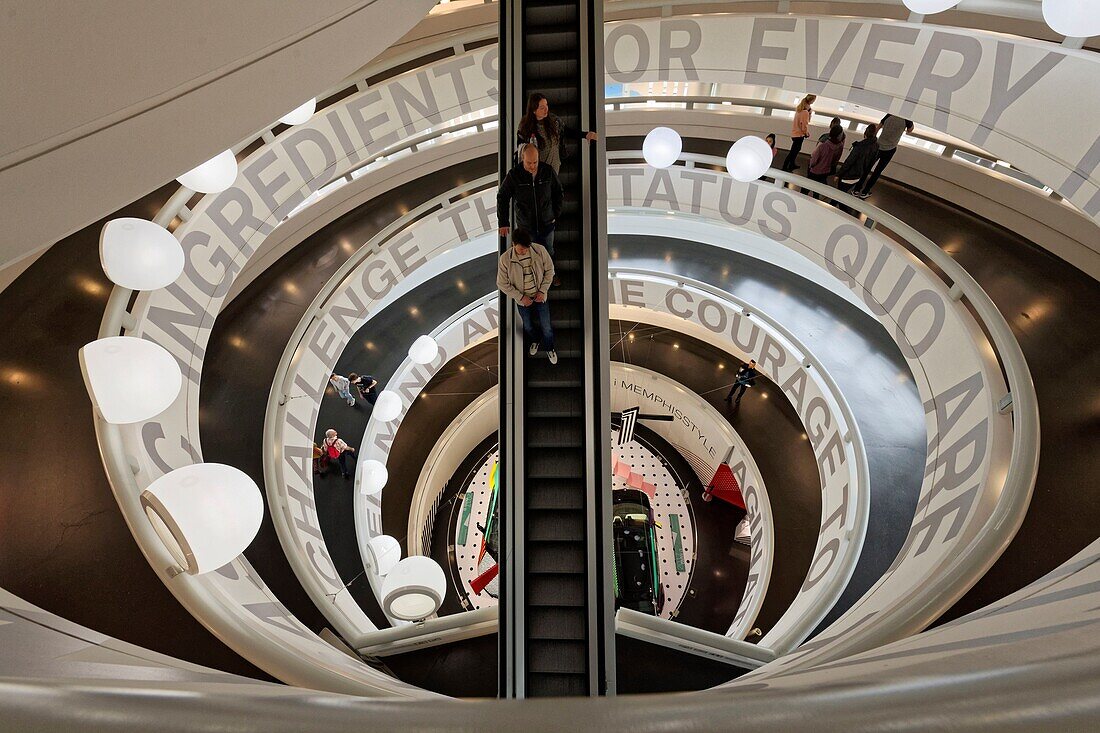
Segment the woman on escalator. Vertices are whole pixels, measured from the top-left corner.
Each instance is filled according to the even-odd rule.
[[[545,95],[537,92],[530,95],[525,113],[520,121],[517,134],[517,144],[534,144],[539,152],[539,161],[550,165],[556,173],[560,172],[562,156],[562,137],[580,140],[595,141],[598,137],[597,132],[578,130],[568,126],[558,117],[550,113],[549,102]]]

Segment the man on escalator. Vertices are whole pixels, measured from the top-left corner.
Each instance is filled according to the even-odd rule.
[[[554,266],[551,258],[545,247],[534,242],[526,229],[516,228],[512,233],[512,245],[500,257],[498,262],[497,287],[506,295],[516,301],[522,322],[529,355],[534,356],[541,347],[546,353],[551,364],[556,364],[558,359],[555,349],[547,295],[554,273]],[[541,334],[536,334],[534,322],[537,317]]]
[[[554,234],[557,220],[563,207],[563,193],[557,174],[550,165],[539,161],[539,151],[534,145],[522,145],[520,152],[521,162],[508,173],[497,192],[497,213],[500,236],[507,236],[510,229],[509,213],[514,203],[515,227],[527,229],[535,243],[541,244],[553,258],[554,252]],[[560,286],[560,280],[556,276],[552,284]]]

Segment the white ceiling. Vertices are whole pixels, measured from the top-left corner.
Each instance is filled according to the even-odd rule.
[[[0,71],[0,268],[35,252],[135,200],[251,134],[319,92],[338,83],[409,31],[435,4],[434,0],[318,0],[272,3],[267,0],[113,0],[109,3],[7,3],[0,10],[0,46],[6,53]]]

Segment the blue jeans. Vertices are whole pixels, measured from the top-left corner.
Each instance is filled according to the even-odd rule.
[[[350,393],[350,388],[342,391],[338,389],[336,390],[339,396],[345,400],[349,406],[355,406],[355,397]]]
[[[526,345],[538,341],[542,350],[551,351],[555,349],[553,331],[551,324],[548,302],[545,301],[541,303],[534,302],[529,306],[518,305],[519,314],[523,325]],[[532,317],[537,317],[541,330],[541,338],[538,339]]]
[[[532,238],[534,242],[541,244],[546,248],[552,258],[554,254],[554,248],[553,243],[556,226],[556,222],[548,225],[542,229],[537,231],[532,231]]]

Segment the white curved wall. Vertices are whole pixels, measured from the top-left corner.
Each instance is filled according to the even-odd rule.
[[[1100,119],[1100,95],[1083,93],[1100,79],[1100,56],[1034,40],[929,25],[834,17],[717,15],[706,17],[663,18],[609,25],[606,58],[609,78],[620,83],[671,80],[751,84],[817,94],[899,114],[994,153],[1048,185],[1096,220],[1100,220],[1100,139],[1095,125],[1082,127],[1082,121]]]

